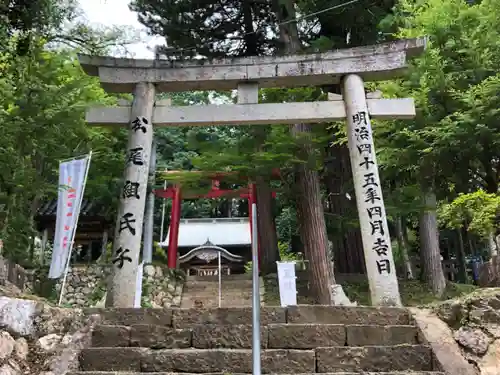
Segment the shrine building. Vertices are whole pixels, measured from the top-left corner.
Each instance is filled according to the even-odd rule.
[[[217,276],[219,255],[220,253],[221,271],[222,275],[244,273],[244,264],[251,260],[251,230],[248,218],[199,218],[195,219],[181,219],[179,224],[177,245],[178,251],[177,266],[185,271],[188,276]],[[167,248],[170,240],[170,229],[165,239],[159,246]]]

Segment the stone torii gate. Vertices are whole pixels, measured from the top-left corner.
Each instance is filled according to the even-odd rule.
[[[415,116],[413,99],[388,99],[372,98],[365,93],[364,81],[384,80],[399,76],[407,66],[408,57],[422,52],[425,47],[425,39],[410,39],[372,46],[359,47],[314,54],[277,57],[254,57],[206,61],[176,62],[160,60],[140,60],[103,57],[79,56],[80,63],[87,74],[99,77],[103,88],[110,93],[134,93],[134,103],[113,107],[97,107],[89,110],[85,119],[90,125],[113,126],[128,126],[128,150],[113,249],[113,275],[106,305],[116,307],[133,307],[147,187],[148,171],[154,126],[238,125],[315,123],[347,119],[348,140],[364,253],[370,288],[372,304],[400,306],[401,302],[374,148],[370,118],[391,119],[408,119]],[[258,104],[258,89],[272,87],[324,86],[341,83],[343,97],[332,96],[334,100],[316,102]],[[238,89],[238,104],[177,107],[155,103],[156,92],[176,92],[198,90],[227,90]]]

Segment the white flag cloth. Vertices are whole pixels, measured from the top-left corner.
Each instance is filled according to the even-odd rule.
[[[144,264],[144,260],[138,267],[136,283],[136,289],[134,305],[135,308],[139,308],[141,307],[142,287],[143,274]]]
[[[77,222],[80,211],[80,207],[85,187],[85,182],[89,159],[89,155],[83,158],[60,163],[59,172],[59,191],[58,196],[56,224],[52,257],[49,273],[49,278],[56,279],[62,276],[64,272],[68,258],[70,255],[72,247],[73,233],[76,229]]]

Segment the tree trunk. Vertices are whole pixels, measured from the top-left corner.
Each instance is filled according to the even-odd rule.
[[[272,203],[272,192],[269,182],[259,175],[256,179],[256,192],[258,223],[258,231],[260,250],[260,270],[263,274],[274,273],[276,272],[277,266],[276,261],[279,261],[278,240],[273,216]]]
[[[433,190],[422,186],[423,196],[423,203],[424,207],[420,217],[420,232],[421,254],[424,278],[432,290],[435,295],[439,297],[443,295],[446,287],[446,282],[443,271],[439,245],[439,236],[436,211],[437,207],[436,195]]]
[[[467,244],[468,242],[469,251],[472,256],[476,256],[477,254],[475,246],[471,236],[467,230],[466,230],[464,234],[466,239]],[[466,228],[468,227],[468,223],[467,222]]]
[[[458,271],[457,278],[459,282],[466,283],[467,281],[466,257],[465,250],[464,239],[463,241],[462,231],[466,229],[461,228],[457,229],[458,245],[458,251],[456,255],[457,261],[457,265]]]
[[[406,276],[407,280],[413,280],[414,278],[412,265],[409,256],[409,245],[406,237],[403,232],[406,231],[406,222],[403,222],[403,217],[399,216],[396,219],[396,231],[398,246],[402,256],[404,264]]]
[[[328,256],[328,242],[323,203],[320,188],[320,179],[317,171],[308,167],[305,163],[298,166],[295,173],[297,192],[297,213],[300,225],[300,234],[306,258],[309,262],[310,280],[310,288],[318,303],[328,305],[332,304],[332,287],[335,283],[331,262]],[[295,9],[293,0],[285,0],[279,1],[275,0],[273,5],[280,22],[280,38],[283,44],[285,54],[292,54],[300,52],[301,48],[297,26]],[[292,134],[309,136],[311,132],[311,124],[296,124],[291,127]],[[307,161],[313,155],[310,143],[306,144],[302,150]]]
[[[489,234],[488,239],[488,245],[490,258],[494,257],[494,256],[498,255],[497,244],[496,246],[495,237],[493,232],[492,230]]]
[[[319,181],[319,177],[317,171],[310,169],[305,165],[301,165],[297,167],[295,176],[296,180],[297,213],[299,225],[300,238],[304,247],[304,254],[309,263],[310,279],[310,288],[318,303],[327,305],[331,304],[331,294],[330,287],[335,284],[333,272],[328,254],[328,241]],[[299,133],[304,125],[294,125],[292,130],[293,134]]]
[[[327,149],[328,161],[325,165],[325,176],[324,180],[328,191],[329,212],[332,214],[332,219],[339,223],[337,234],[334,239],[334,253],[335,271],[341,273],[365,274],[366,272],[361,236],[361,232],[359,226],[346,225],[345,222],[358,217],[355,194],[352,188],[352,172],[347,145],[336,145]]]

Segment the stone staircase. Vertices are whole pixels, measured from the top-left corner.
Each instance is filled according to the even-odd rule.
[[[197,277],[188,277],[185,283],[181,303],[181,308],[211,308],[218,307],[218,276],[199,276]],[[221,302],[221,307],[250,307],[252,304],[252,281],[249,275],[226,275],[222,276],[221,289],[222,295]]]
[[[263,307],[261,311],[262,374],[300,374],[333,373],[345,375],[365,374],[376,375],[444,375],[430,347],[423,342],[422,337],[406,309],[386,308],[313,306],[298,306],[286,308]],[[100,310],[101,324],[94,328],[92,336],[92,347],[82,350],[79,361],[79,372],[74,372],[69,375],[136,375],[153,373],[157,375],[204,374],[252,374],[252,308],[223,308],[219,309],[130,309]]]

